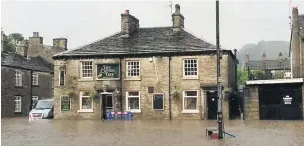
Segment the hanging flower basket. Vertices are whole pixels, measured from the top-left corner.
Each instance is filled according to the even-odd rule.
[[[175,91],[172,96],[174,100],[179,100],[180,96],[180,94],[176,91]]]

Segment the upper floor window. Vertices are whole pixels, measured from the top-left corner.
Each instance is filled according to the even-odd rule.
[[[81,78],[91,78],[92,76],[93,69],[93,65],[92,61],[82,61],[81,64]]]
[[[59,77],[59,84],[60,86],[64,86],[65,82],[65,70],[60,70]]]
[[[22,72],[20,70],[16,70],[15,73],[15,85],[18,86],[22,86]]]
[[[38,85],[38,73],[33,73],[32,76],[32,85]]]
[[[138,61],[127,61],[127,77],[139,77],[140,75],[140,62]]]
[[[196,76],[198,75],[198,71],[197,67],[198,69],[197,61],[198,63],[197,59],[185,59],[184,62],[184,73],[183,73],[185,77],[191,77]]]

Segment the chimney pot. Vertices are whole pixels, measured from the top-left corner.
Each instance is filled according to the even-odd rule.
[[[125,10],[125,14],[129,14],[129,10]]]

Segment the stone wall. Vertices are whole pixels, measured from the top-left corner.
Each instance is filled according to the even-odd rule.
[[[249,86],[251,87],[245,88],[243,89],[244,93],[244,119],[247,120],[259,120],[259,99],[258,86]]]
[[[122,78],[122,104],[123,110],[126,110],[126,91],[140,91],[140,113],[133,113],[135,119],[169,119],[169,67],[169,57],[155,57],[155,62],[150,60],[150,58],[126,58],[121,60]],[[184,56],[172,57],[171,62],[171,96],[176,91],[180,94],[179,98],[172,98],[172,119],[205,119],[205,107],[206,102],[205,91],[201,89],[201,85],[211,85],[216,86],[216,55],[212,56]],[[101,119],[100,99],[95,99],[93,108],[94,112],[90,113],[82,113],[78,112],[80,107],[79,94],[80,91],[88,91],[93,87],[98,90],[108,84],[109,89],[112,91],[117,88],[120,90],[121,84],[120,80],[96,80],[96,63],[119,63],[120,59],[92,59],[93,63],[93,78],[89,80],[80,79],[80,60],[69,60],[65,61],[59,60],[55,60],[54,85],[55,106],[54,115],[54,119],[81,119],[85,118],[94,119]],[[223,55],[223,59],[221,61],[221,72],[224,86],[234,88],[234,82],[235,70],[231,68],[232,56]],[[198,104],[198,108],[197,112],[191,113],[185,113],[183,110],[183,90],[198,90],[199,96],[197,100]],[[183,59],[187,58],[194,58],[198,59],[198,78],[183,78]],[[132,79],[126,77],[126,60],[140,60],[140,78]],[[154,87],[154,93],[164,93],[164,110],[158,111],[152,110],[152,93],[148,93],[148,87]],[[60,112],[60,96],[68,93],[65,91],[71,91],[72,90],[73,94],[71,94],[72,104],[71,111],[67,112]],[[59,70],[61,64],[66,64],[66,79],[71,86],[67,85],[63,87],[59,86]],[[228,120],[228,101],[223,102],[224,118]]]
[[[1,103],[2,108],[1,109],[1,117],[23,116],[29,115],[28,114],[31,108],[31,104],[32,96],[38,96],[39,99],[43,99],[45,97],[51,98],[53,92],[51,83],[52,81],[53,75],[49,73],[39,72],[37,72],[39,77],[38,78],[38,82],[39,82],[38,86],[32,86],[32,92],[31,89],[31,71],[2,66],[1,69]],[[15,84],[15,70],[19,70],[22,71],[22,86],[20,87],[16,87]],[[21,106],[22,110],[21,113],[15,113],[15,96],[21,96],[21,100],[22,104]]]

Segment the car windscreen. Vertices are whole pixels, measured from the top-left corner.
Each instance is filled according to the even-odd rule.
[[[53,106],[53,101],[38,101],[35,107],[35,109],[51,109]]]

